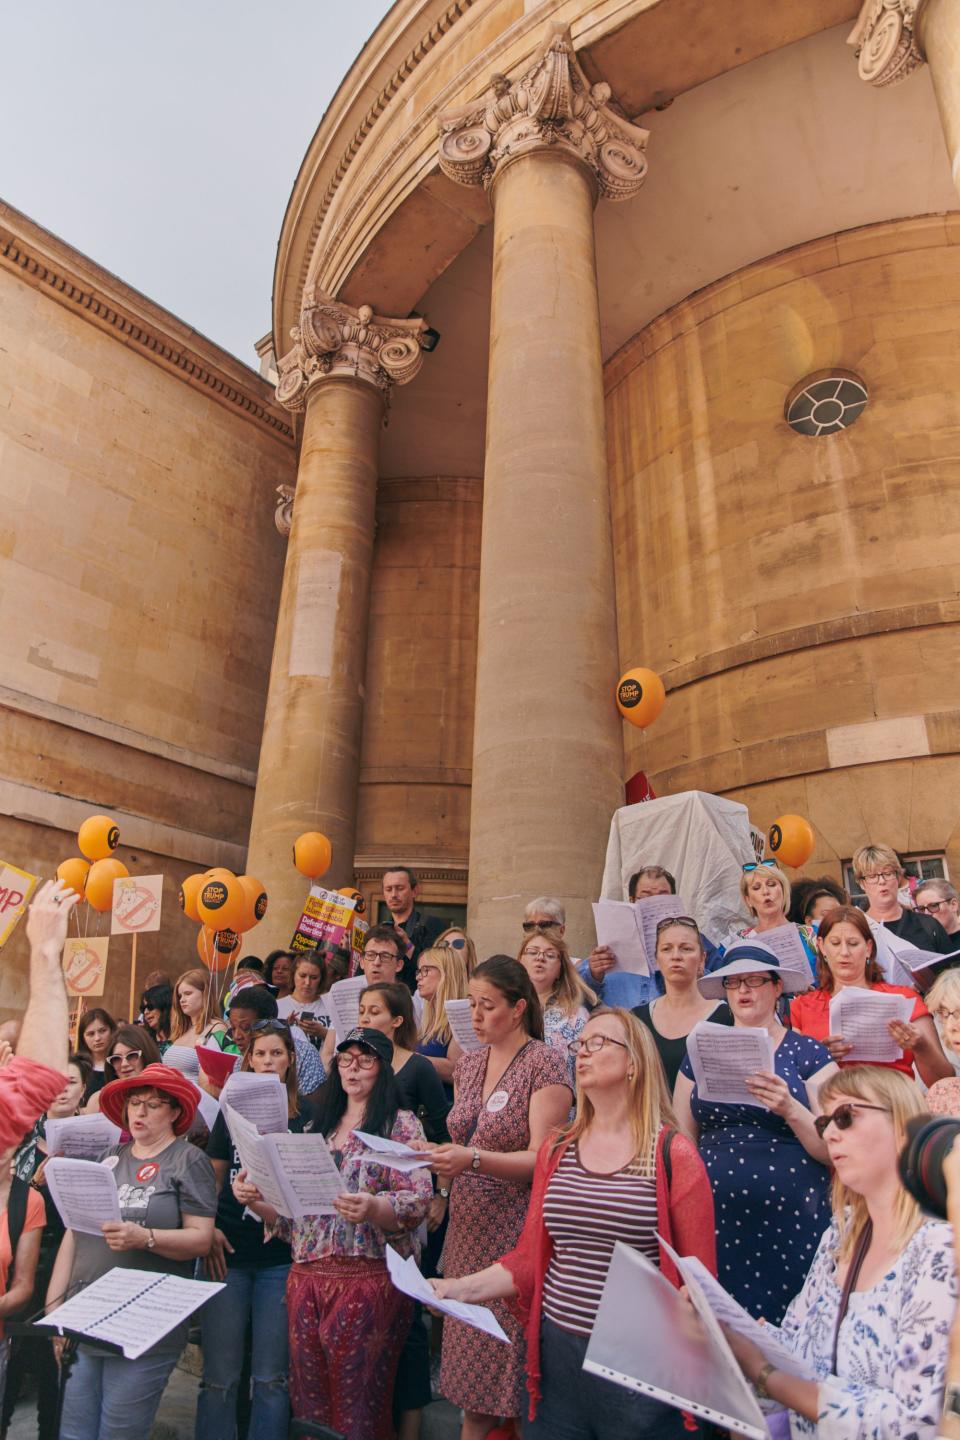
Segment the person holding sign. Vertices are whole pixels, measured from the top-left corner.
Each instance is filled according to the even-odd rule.
[[[837,906],[822,920],[818,934],[818,988],[794,999],[791,1004],[791,1022],[798,1032],[824,1042],[837,1064],[854,1063],[886,1064],[910,1077],[915,1069],[926,1086],[955,1073],[943,1050],[928,1007],[910,987],[886,984],[878,962],[876,941],[864,913],[855,906]],[[913,1008],[908,1021],[892,1019],[885,1027],[901,1052],[896,1059],[847,1062],[852,1046],[842,1035],[830,1034],[830,1000],[847,989],[908,998]]]
[[[332,1074],[315,1103],[313,1130],[326,1138],[342,1176],[344,1192],[335,1203],[336,1212],[289,1221],[268,1206],[242,1170],[232,1188],[239,1205],[248,1206],[268,1223],[268,1231],[291,1244],[294,1262],[287,1283],[290,1359],[290,1391],[294,1417],[330,1426],[357,1440],[379,1440],[390,1432],[391,1399],[398,1358],[411,1320],[412,1304],[391,1284],[384,1259],[388,1242],[403,1258],[418,1252],[415,1232],[426,1217],[433,1190],[427,1168],[399,1172],[369,1150],[354,1132],[358,1130],[406,1144],[423,1138],[422,1127],[410,1112],[401,1110],[392,1068],[393,1046],[379,1030],[356,1028],[338,1045]]]
[[[214,1124],[206,1150],[220,1187],[213,1243],[204,1263],[205,1279],[225,1282],[225,1286],[201,1311],[203,1369],[196,1414],[196,1434],[206,1440],[233,1440],[237,1432],[237,1402],[245,1355],[249,1362],[252,1392],[248,1431],[258,1440],[286,1440],[290,1410],[287,1386],[288,1344],[284,1300],[291,1259],[290,1244],[276,1236],[265,1242],[263,1224],[237,1202],[232,1188],[242,1166],[221,1111]],[[245,1072],[277,1075],[284,1084],[287,1098],[287,1128],[293,1133],[302,1133],[311,1116],[298,1098],[296,1054],[288,1026],[267,1021],[255,1031],[240,1068]]]
[[[663,996],[635,1008],[632,1013],[649,1029],[666,1074],[671,1096],[686,1052],[687,1035],[701,1020],[709,1020],[713,1023],[733,1024],[733,1017],[725,1001],[705,998],[699,991],[698,982],[705,972],[706,949],[696,921],[689,917],[666,917],[658,923],[656,931],[656,964],[664,986]]]
[[[517,1247],[480,1272],[431,1282],[439,1297],[475,1303],[515,1299],[526,1318],[528,1418],[523,1434],[531,1440],[591,1440],[598,1432],[627,1440],[656,1440],[685,1434],[679,1412],[583,1372],[582,1364],[617,1241],[633,1247],[660,1266],[673,1285],[680,1283],[672,1264],[661,1260],[658,1233],[685,1254],[696,1254],[713,1274],[716,1268],[710,1183],[694,1146],[674,1129],[670,1099],[650,1034],[624,1009],[596,1010],[571,1048],[576,1056],[577,1118],[549,1136],[538,1150],[530,1203]]]
[[[925,1216],[898,1180],[897,1158],[905,1143],[907,1121],[924,1113],[924,1100],[917,1086],[895,1070],[856,1066],[833,1076],[821,1088],[822,1112],[816,1121],[835,1171],[832,1222],[822,1238],[805,1281],[774,1336],[815,1373],[814,1381],[786,1373],[767,1359],[754,1342],[727,1328],[726,1337],[743,1372],[761,1398],[770,1398],[789,1409],[792,1437],[829,1436],[833,1440],[879,1440],[879,1436],[934,1440],[941,1420],[950,1329],[957,1303],[957,1275],[951,1226]]]
[[[704,998],[727,999],[735,1021],[731,1036],[743,1029],[766,1031],[774,1049],[774,1071],[737,1076],[756,1103],[723,1103],[700,1098],[689,1053],[682,1063],[674,1097],[680,1127],[699,1147],[714,1191],[718,1245],[718,1279],[753,1316],[777,1323],[803,1279],[828,1220],[826,1148],[815,1127],[818,1087],[837,1071],[827,1050],[815,1040],[785,1029],[776,1015],[781,993],[805,986],[805,976],[779,967],[778,957],[759,943],[741,942],[727,950],[723,967],[697,982]]]
[[[118,1266],[192,1278],[195,1260],[208,1252],[213,1238],[216,1197],[215,1175],[206,1156],[186,1139],[199,1102],[198,1090],[178,1071],[163,1064],[152,1064],[139,1073],[103,1087],[100,1113],[131,1134],[132,1140],[109,1151],[104,1159],[116,1181],[121,1219],[103,1223],[101,1236],[67,1230],[54,1266],[47,1297],[48,1315],[70,1296]],[[103,1440],[107,1437],[148,1436],[167,1382],[188,1336],[185,1321],[136,1360],[98,1353],[81,1343],[65,1388],[60,1440]]]
[[[569,1086],[574,1089],[574,1060],[569,1048],[581,1033],[592,1009],[596,1004],[596,995],[584,983],[573,964],[563,934],[557,929],[539,929],[525,937],[517,958],[527,971],[537,993],[543,1011],[544,1041],[560,1051],[567,1061]]]

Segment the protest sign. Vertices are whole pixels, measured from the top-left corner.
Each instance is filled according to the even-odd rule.
[[[9,939],[15,929],[38,882],[38,877],[0,859],[0,948]]]
[[[290,943],[289,950],[300,952],[310,950],[322,943],[351,948],[356,901],[336,891],[329,891],[317,884],[312,884],[304,909]]]
[[[163,875],[158,875],[120,877],[114,881],[111,927],[111,935],[135,935],[159,930],[161,918]]]
[[[62,960],[63,971],[68,995],[72,997],[101,996],[104,991],[107,963],[108,937],[94,938],[68,938],[65,943]]]

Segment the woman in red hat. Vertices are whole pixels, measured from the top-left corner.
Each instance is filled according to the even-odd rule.
[[[102,1224],[103,1237],[66,1231],[54,1266],[47,1297],[48,1314],[71,1295],[119,1265],[192,1278],[195,1260],[210,1249],[217,1203],[215,1175],[207,1157],[186,1139],[199,1102],[199,1092],[182,1073],[162,1064],[149,1064],[139,1073],[110,1082],[101,1092],[101,1113],[132,1135],[129,1143],[110,1148],[101,1160],[112,1167],[119,1192],[121,1220]],[[60,1440],[140,1440],[150,1432],[164,1389],[188,1336],[185,1322],[136,1360],[97,1354],[81,1343],[65,1388]]]

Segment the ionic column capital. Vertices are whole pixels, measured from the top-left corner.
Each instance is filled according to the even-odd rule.
[[[429,327],[423,318],[394,320],[376,316],[369,305],[356,309],[316,291],[306,292],[298,326],[291,328],[292,348],[278,360],[279,380],[276,389],[277,402],[292,411],[304,410],[309,389],[328,378],[341,377],[359,378],[385,393],[395,384],[404,384],[413,379],[423,362],[422,339]]]
[[[611,106],[611,88],[603,82],[591,85],[578,63],[569,31],[556,29],[528,68],[515,80],[496,74],[487,95],[476,105],[440,116],[439,164],[444,174],[461,184],[490,186],[501,168],[518,156],[549,150],[562,150],[591,170],[602,197],[615,200],[629,199],[641,188],[648,167],[645,152],[649,132],[629,122]]]
[[[861,12],[846,42],[855,49],[860,78],[878,87],[882,87],[902,81],[926,60],[919,33],[919,20],[924,0],[863,0]]]

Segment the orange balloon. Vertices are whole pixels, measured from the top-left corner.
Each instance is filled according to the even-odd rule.
[[[651,670],[642,667],[628,670],[621,677],[618,683],[616,695],[617,705],[622,717],[637,728],[646,728],[657,719],[665,703],[665,688],[661,677]]]
[[[221,973],[238,956],[241,948],[241,937],[232,929],[214,930],[204,925],[198,933],[197,948],[199,957],[212,973]]]
[[[332,862],[332,849],[329,839],[320,832],[305,832],[296,841],[293,848],[294,864],[301,873],[311,880],[318,878],[326,872]]]
[[[82,855],[92,862],[108,858],[116,848],[119,842],[119,828],[109,815],[93,815],[83,822],[78,832],[78,845]]]
[[[246,896],[236,877],[232,875],[228,878],[219,876],[205,880],[200,890],[197,902],[197,911],[203,924],[215,930],[238,929],[246,910]]]
[[[114,857],[97,860],[90,868],[86,881],[85,898],[95,911],[102,913],[112,910],[114,880],[129,876],[129,871],[123,863]]]
[[[815,836],[812,826],[804,817],[794,814],[784,814],[775,821],[768,832],[768,845],[770,854],[781,862],[792,867],[802,866],[810,859],[815,847]]]
[[[352,887],[344,887],[338,892],[345,897],[355,902],[354,911],[354,915],[361,916],[366,912],[366,903],[363,894],[358,890]]]
[[[81,857],[71,857],[61,863],[57,868],[57,878],[67,885],[83,899],[88,874],[90,870],[90,863]]]
[[[187,918],[199,923],[200,917],[197,906],[200,890],[206,882],[206,877],[200,873],[196,873],[185,878],[180,887],[178,896],[180,905]]]
[[[252,876],[242,875],[237,877],[237,882],[243,891],[245,902],[245,909],[242,923],[235,926],[241,933],[245,933],[254,927],[266,914],[268,902],[267,894],[262,882]]]

